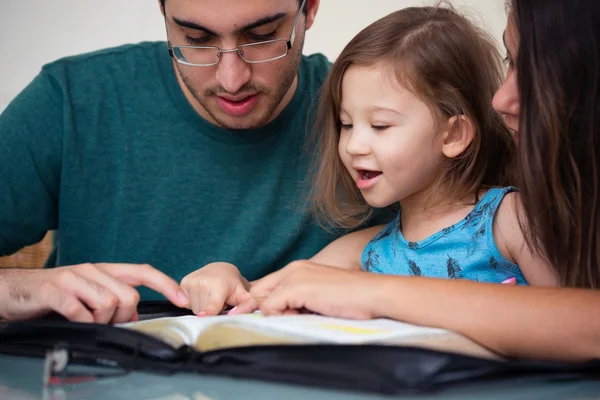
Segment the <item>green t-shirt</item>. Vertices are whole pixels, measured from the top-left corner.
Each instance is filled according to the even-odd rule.
[[[0,254],[9,254],[40,240],[47,230],[57,230],[57,250],[47,266],[102,262],[149,263],[179,281],[186,275],[210,262],[225,261],[236,264],[247,279],[255,279],[286,265],[289,261],[311,257],[335,237],[314,225],[305,209],[306,175],[308,159],[305,148],[309,109],[330,65],[322,54],[303,57],[300,68],[298,89],[290,103],[274,121],[257,131],[233,132],[209,124],[196,113],[184,96],[177,82],[165,42],[129,45],[59,60],[43,67],[42,71],[0,116]],[[154,292],[142,290],[142,299],[158,298]]]

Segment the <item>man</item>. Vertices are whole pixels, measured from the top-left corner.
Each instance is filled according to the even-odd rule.
[[[247,279],[257,279],[293,260],[310,257],[334,238],[313,224],[303,207],[307,159],[304,149],[310,107],[330,64],[322,55],[302,57],[305,32],[313,24],[320,0],[166,0],[160,1],[169,42],[129,45],[60,60],[45,66],[29,86],[0,115],[0,253],[4,256],[41,239],[47,230],[56,230],[57,248],[47,265],[65,267],[41,270],[0,269],[0,316],[9,319],[29,318],[54,310],[76,321],[119,322],[135,319],[137,300],[155,298],[157,293],[131,288],[142,284],[161,293],[178,306],[189,307],[189,297],[175,282],[213,260],[235,263]]]

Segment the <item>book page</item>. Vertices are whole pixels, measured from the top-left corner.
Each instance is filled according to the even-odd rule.
[[[194,345],[200,334],[207,328],[219,322],[231,322],[242,321],[249,318],[263,317],[260,313],[233,316],[221,315],[208,317],[186,316],[157,318],[155,319],[119,324],[115,326],[135,330],[156,337],[163,340],[174,347],[179,347],[183,345]]]
[[[220,324],[236,325],[245,327],[277,337],[296,339],[301,342],[354,344],[392,341],[396,339],[416,336],[437,335],[449,332],[445,330],[418,326],[387,319],[364,320],[362,321],[327,317],[316,315],[265,316],[258,313],[230,316],[223,315],[211,317],[184,316],[143,321],[134,323],[122,324],[122,326],[144,332],[155,336],[159,336],[170,343],[177,343],[176,337],[180,338],[179,342],[190,345],[194,344],[199,336],[208,328]]]
[[[247,319],[242,321],[228,321],[272,333],[280,333],[281,335],[300,338],[310,342],[354,344],[384,342],[405,337],[446,334],[447,330],[418,326],[388,319],[354,320],[328,317],[316,315],[290,315],[286,316],[263,317]]]

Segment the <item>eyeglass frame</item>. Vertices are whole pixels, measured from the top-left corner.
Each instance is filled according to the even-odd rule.
[[[292,31],[288,39],[281,38],[239,45],[236,48],[224,50],[216,46],[206,46],[180,45],[173,46],[170,41],[167,28],[167,44],[170,57],[180,64],[191,66],[205,67],[217,65],[220,62],[222,53],[230,53],[237,52],[241,59],[248,64],[255,64],[273,61],[286,57],[291,49],[295,40],[296,33],[296,29],[307,0],[303,0],[300,6],[300,9],[296,17]],[[242,49],[245,48],[272,43],[281,42],[286,42],[286,51],[283,55],[265,60],[255,61],[249,61],[244,58]],[[217,61],[209,64],[199,64],[187,62],[176,57],[174,53],[174,49],[214,49],[218,51],[217,56]]]

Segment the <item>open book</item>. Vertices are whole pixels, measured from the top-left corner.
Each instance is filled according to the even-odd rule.
[[[139,331],[156,337],[175,347],[189,345],[201,351],[207,351],[230,347],[256,345],[325,343],[336,344],[381,344],[412,345],[480,356],[495,357],[488,350],[457,334],[441,329],[418,326],[388,319],[378,319],[361,321],[312,315],[265,316],[258,313],[231,316],[223,315],[211,317],[186,316],[161,318],[119,325],[122,327]]]

